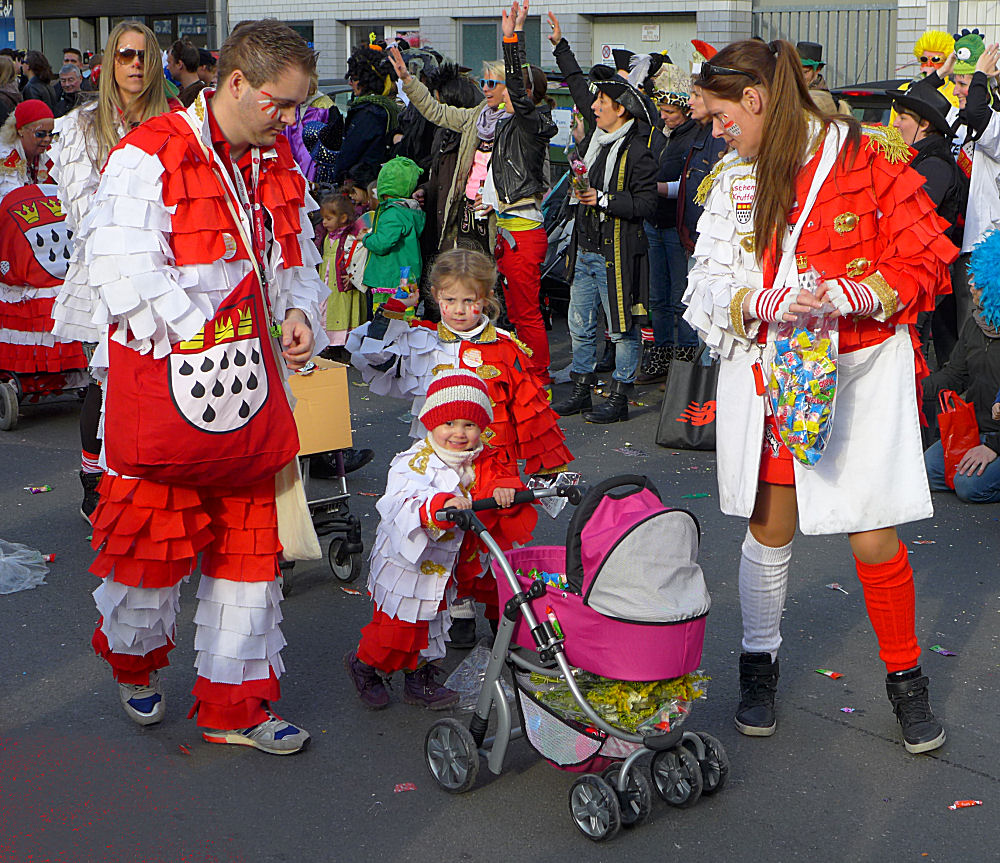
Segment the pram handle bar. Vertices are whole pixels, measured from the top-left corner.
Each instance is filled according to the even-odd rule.
[[[521,490],[516,492],[513,499],[513,505],[531,503],[542,498],[557,497],[564,497],[574,505],[578,505],[583,497],[583,490],[578,486],[566,486],[564,487],[553,487]],[[478,521],[474,522],[467,514],[471,511],[448,508],[437,512],[435,517],[439,520],[452,522],[464,530],[472,529]],[[472,502],[471,512],[476,512],[500,508],[493,496]],[[477,534],[482,530],[481,526],[477,530]]]

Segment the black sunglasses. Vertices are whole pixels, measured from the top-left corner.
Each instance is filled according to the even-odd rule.
[[[489,88],[496,88],[501,82],[495,79],[491,79],[481,78],[479,82],[482,90]]]
[[[754,82],[758,84],[762,84],[761,79],[754,73],[727,67],[717,66],[704,61],[701,65],[701,74],[704,79],[708,80],[714,76],[729,76],[736,75],[748,77]]]
[[[146,50],[138,50],[131,48],[119,48],[116,53],[116,61],[122,65],[131,63],[138,57],[140,63],[144,63]]]

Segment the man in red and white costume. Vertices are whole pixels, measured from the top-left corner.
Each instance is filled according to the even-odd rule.
[[[95,574],[104,579],[94,595],[101,618],[93,638],[94,649],[111,664],[126,714],[140,725],[161,721],[166,704],[158,675],[173,647],[181,582],[189,577],[202,554],[195,639],[197,676],[193,709],[206,741],[251,746],[273,754],[297,753],[309,740],[308,732],[276,716],[269,707],[280,696],[281,594],[276,580],[278,551],[274,454],[239,444],[254,418],[277,416],[282,428],[269,443],[287,463],[299,449],[276,362],[267,363],[279,350],[288,369],[299,369],[325,342],[318,305],[325,290],[318,277],[304,181],[280,132],[295,121],[296,108],[306,98],[316,57],[297,33],[274,19],[246,23],[230,34],[219,55],[219,89],[204,91],[186,112],[173,112],[152,119],[135,130],[111,152],[100,185],[80,225],[80,275],[98,292],[93,320],[103,335],[92,365],[106,380],[103,457],[108,467],[94,520]],[[209,433],[221,458],[243,457],[256,479],[250,484],[212,482],[204,462],[184,458]],[[124,453],[154,443],[177,456],[173,475],[124,468]],[[224,385],[249,390],[239,415],[226,413]],[[125,398],[129,375],[142,386],[138,398]],[[170,423],[181,432],[164,441],[152,440]],[[142,410],[160,411],[143,432]],[[187,362],[201,346],[199,373]],[[191,396],[177,389],[186,379]]]

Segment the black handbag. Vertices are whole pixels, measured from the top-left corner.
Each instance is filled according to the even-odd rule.
[[[718,360],[706,364],[708,348],[703,344],[693,361],[673,360],[670,365],[655,441],[658,445],[669,448],[691,450],[714,450],[716,443],[716,393],[719,369]]]

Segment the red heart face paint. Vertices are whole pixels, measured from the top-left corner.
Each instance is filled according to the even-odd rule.
[[[723,123],[723,129],[725,133],[732,137],[739,137],[742,133],[741,127],[733,120],[729,120]]]
[[[272,120],[276,120],[279,116],[280,110],[274,103],[272,94],[265,91],[261,90],[261,95],[267,98],[258,99],[257,101],[260,106],[260,110]]]

